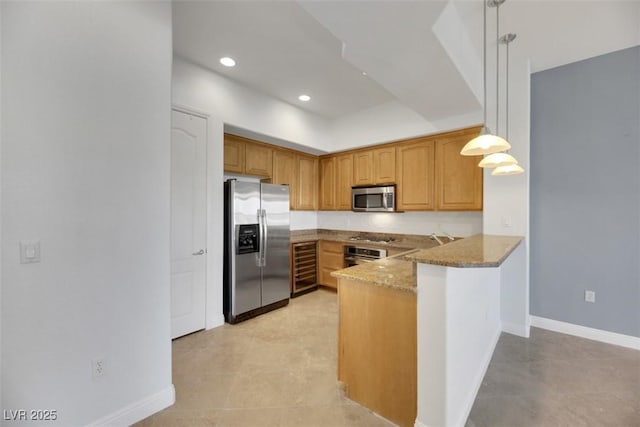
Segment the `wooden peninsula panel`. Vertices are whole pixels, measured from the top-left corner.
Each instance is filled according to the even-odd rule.
[[[339,312],[338,379],[344,383],[347,396],[391,421],[401,426],[413,426],[416,418],[417,406],[417,315],[416,293],[380,286],[375,286],[362,282],[340,278],[339,283]]]

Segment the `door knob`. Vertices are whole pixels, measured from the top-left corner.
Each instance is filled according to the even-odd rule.
[[[202,255],[206,252],[202,249],[201,249],[197,252],[192,253],[192,255]]]

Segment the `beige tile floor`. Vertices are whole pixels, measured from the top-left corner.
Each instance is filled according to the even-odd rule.
[[[229,325],[180,338],[173,342],[173,377],[177,398],[175,405],[139,423],[139,427],[156,426],[356,426],[371,427],[392,425],[341,395],[336,382],[337,302],[335,292],[320,290],[292,300],[289,306],[236,325]],[[640,352],[534,328],[530,339],[505,334],[501,337],[467,423],[467,427],[566,426],[640,426]]]
[[[176,404],[138,424],[140,427],[156,426],[341,426],[383,427],[392,425],[361,406],[342,396],[337,384],[337,300],[335,292],[319,290],[291,300],[288,306],[247,321],[185,336],[173,341],[173,380],[176,390]]]

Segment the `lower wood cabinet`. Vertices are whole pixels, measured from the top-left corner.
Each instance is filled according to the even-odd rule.
[[[318,243],[318,283],[322,285],[334,288],[337,288],[337,279],[331,276],[331,272],[344,268],[344,244],[340,242],[329,241],[325,240],[320,240]]]
[[[344,384],[346,396],[381,415],[399,426],[414,427],[417,410],[417,306],[415,293],[344,279],[339,280],[338,379]]]

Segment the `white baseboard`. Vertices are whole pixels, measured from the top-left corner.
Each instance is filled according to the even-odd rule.
[[[417,420],[416,420],[414,424],[414,427],[428,427],[428,426]]]
[[[470,389],[473,392],[468,394],[466,403],[465,401],[464,411],[461,416],[454,425],[462,427],[465,425],[473,406],[478,393],[491,361],[492,357],[501,334],[501,330],[499,327],[492,338],[491,343],[482,359],[482,369],[478,372],[470,385]]]
[[[531,316],[531,325],[536,327],[589,339],[606,343],[625,347],[637,350],[640,350],[640,338],[638,337],[611,332],[569,323],[540,317],[535,316]]]
[[[526,325],[519,324],[507,322],[502,321],[502,331],[510,334],[526,338],[529,338],[530,334],[530,326]]]
[[[129,426],[146,418],[157,412],[170,406],[175,403],[175,387],[171,385],[159,392],[138,401],[100,419],[92,423],[87,427],[100,427]]]

